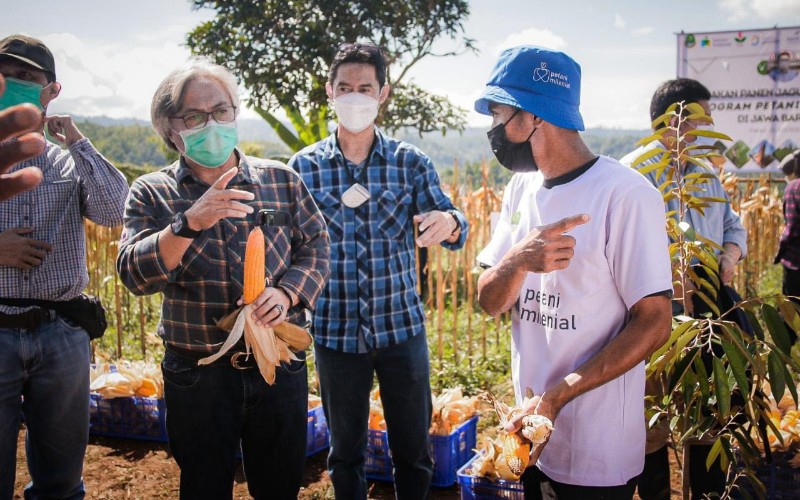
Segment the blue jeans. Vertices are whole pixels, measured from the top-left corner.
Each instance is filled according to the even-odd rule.
[[[231,498],[236,468],[236,455],[241,440],[243,464],[250,494],[256,499],[296,499],[301,485],[305,464],[308,385],[304,353],[295,353],[301,360],[278,368],[274,385],[268,386],[256,366],[241,371],[222,361],[209,366],[198,367],[196,361],[184,358],[167,349],[162,365],[167,413],[167,429],[171,451],[180,468],[180,498],[193,500],[202,499],[218,500]]]
[[[87,333],[71,321],[56,317],[51,321],[46,321],[34,329],[0,328],[0,500],[13,498],[17,441],[20,423],[20,411],[24,413],[27,430],[26,437],[26,456],[31,479],[24,492],[25,499],[53,498],[62,499],[83,499],[85,492],[82,477],[83,462],[88,440],[89,420],[89,380],[90,346]]]
[[[363,354],[345,353],[315,345],[316,365],[319,377],[323,407],[331,435],[331,447],[328,458],[328,469],[337,499],[357,500],[367,498],[367,485],[364,467],[366,446],[368,437],[369,394],[373,384],[373,376],[377,375],[387,428],[387,435],[394,465],[395,492],[398,499],[421,500],[429,497],[433,468],[428,446],[432,407],[429,373],[429,358],[426,334],[420,334],[401,344]]]

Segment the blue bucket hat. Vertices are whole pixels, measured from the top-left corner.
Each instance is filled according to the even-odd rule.
[[[504,50],[494,68],[482,96],[475,103],[475,109],[478,113],[489,115],[489,104],[494,103],[507,105],[527,111],[554,125],[571,130],[584,130],[584,123],[579,111],[581,67],[571,58],[562,52],[534,46],[520,46]]]

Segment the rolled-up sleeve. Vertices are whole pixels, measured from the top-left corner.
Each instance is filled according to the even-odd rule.
[[[457,210],[450,199],[442,190],[439,176],[430,159],[419,151],[416,166],[414,180],[416,195],[417,213],[425,213],[433,210],[444,211],[451,211],[457,219],[461,230],[458,240],[451,243],[444,241],[440,245],[450,250],[457,250],[463,247],[468,236],[469,224],[464,214]]]
[[[724,215],[723,226],[723,243],[735,243],[740,249],[742,254],[740,259],[744,259],[747,253],[747,231],[742,224],[739,215],[733,211],[730,201],[727,201]]]

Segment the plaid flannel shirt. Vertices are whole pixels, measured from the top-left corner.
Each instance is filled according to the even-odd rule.
[[[0,297],[60,301],[67,301],[79,296],[89,282],[87,263],[84,217],[105,227],[122,224],[125,199],[128,193],[128,185],[124,175],[99,153],[87,138],[74,142],[66,151],[50,141],[42,154],[15,166],[14,171],[30,166],[38,167],[42,171],[43,181],[36,188],[0,203],[0,232],[19,227],[32,227],[33,231],[28,237],[50,243],[54,247],[39,265],[26,270],[0,265]],[[26,309],[0,305],[0,312],[12,314]]]
[[[800,179],[796,179],[787,184],[784,192],[783,201],[783,210],[785,218],[785,227],[780,239],[779,254],[777,261],[785,267],[789,269],[796,270],[800,269]]]
[[[424,312],[416,288],[417,282],[413,215],[436,210],[452,210],[461,227],[460,237],[456,243],[441,243],[445,248],[458,249],[465,244],[468,228],[467,221],[441,190],[438,174],[429,158],[412,145],[387,137],[376,129],[376,137],[370,155],[362,166],[348,165],[337,143],[335,134],[302,150],[290,160],[289,165],[300,173],[325,217],[331,237],[331,279],[321,294],[313,320],[315,343],[337,351],[353,353],[391,346],[424,332]],[[342,194],[357,181],[370,191],[370,199],[359,207],[349,208],[341,202]]]
[[[216,321],[235,309],[243,288],[243,261],[248,233],[256,225],[259,209],[271,209],[287,213],[290,223],[285,226],[262,226],[266,242],[266,274],[271,286],[279,286],[296,294],[302,303],[289,310],[288,322],[303,324],[305,308],[312,309],[329,273],[329,239],[324,220],[299,177],[282,163],[244,156],[237,151],[240,161],[238,175],[228,184],[228,188],[254,192],[255,200],[246,202],[255,210],[245,218],[229,218],[221,220],[194,240],[176,269],[168,273],[158,249],[158,233],[170,224],[174,214],[187,210],[209,187],[198,181],[182,158],[170,166],[141,177],[133,183],[125,212],[125,225],[117,261],[117,269],[124,284],[136,295],[163,293],[162,316],[157,330],[166,346],[203,355],[215,352],[217,345],[225,340],[228,334],[216,326]]]

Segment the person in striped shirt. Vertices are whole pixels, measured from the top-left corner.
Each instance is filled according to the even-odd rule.
[[[66,147],[47,141],[42,153],[13,167],[10,173],[42,179],[36,187],[0,203],[0,373],[0,499],[13,497],[20,410],[24,413],[26,426],[26,452],[31,481],[25,489],[25,498],[84,498],[85,488],[81,475],[89,428],[89,379],[90,345],[87,332],[65,313],[75,309],[72,301],[82,301],[82,292],[89,282],[86,260],[84,218],[108,227],[121,224],[128,185],[124,175],[99,153],[68,115],[47,115],[48,106],[61,92],[52,52],[39,40],[18,34],[0,40],[0,74],[4,76],[6,88],[0,99],[0,111],[22,105],[35,105],[43,119],[37,132],[42,133],[45,121],[51,137]],[[6,142],[0,151],[7,151],[15,144]]]

